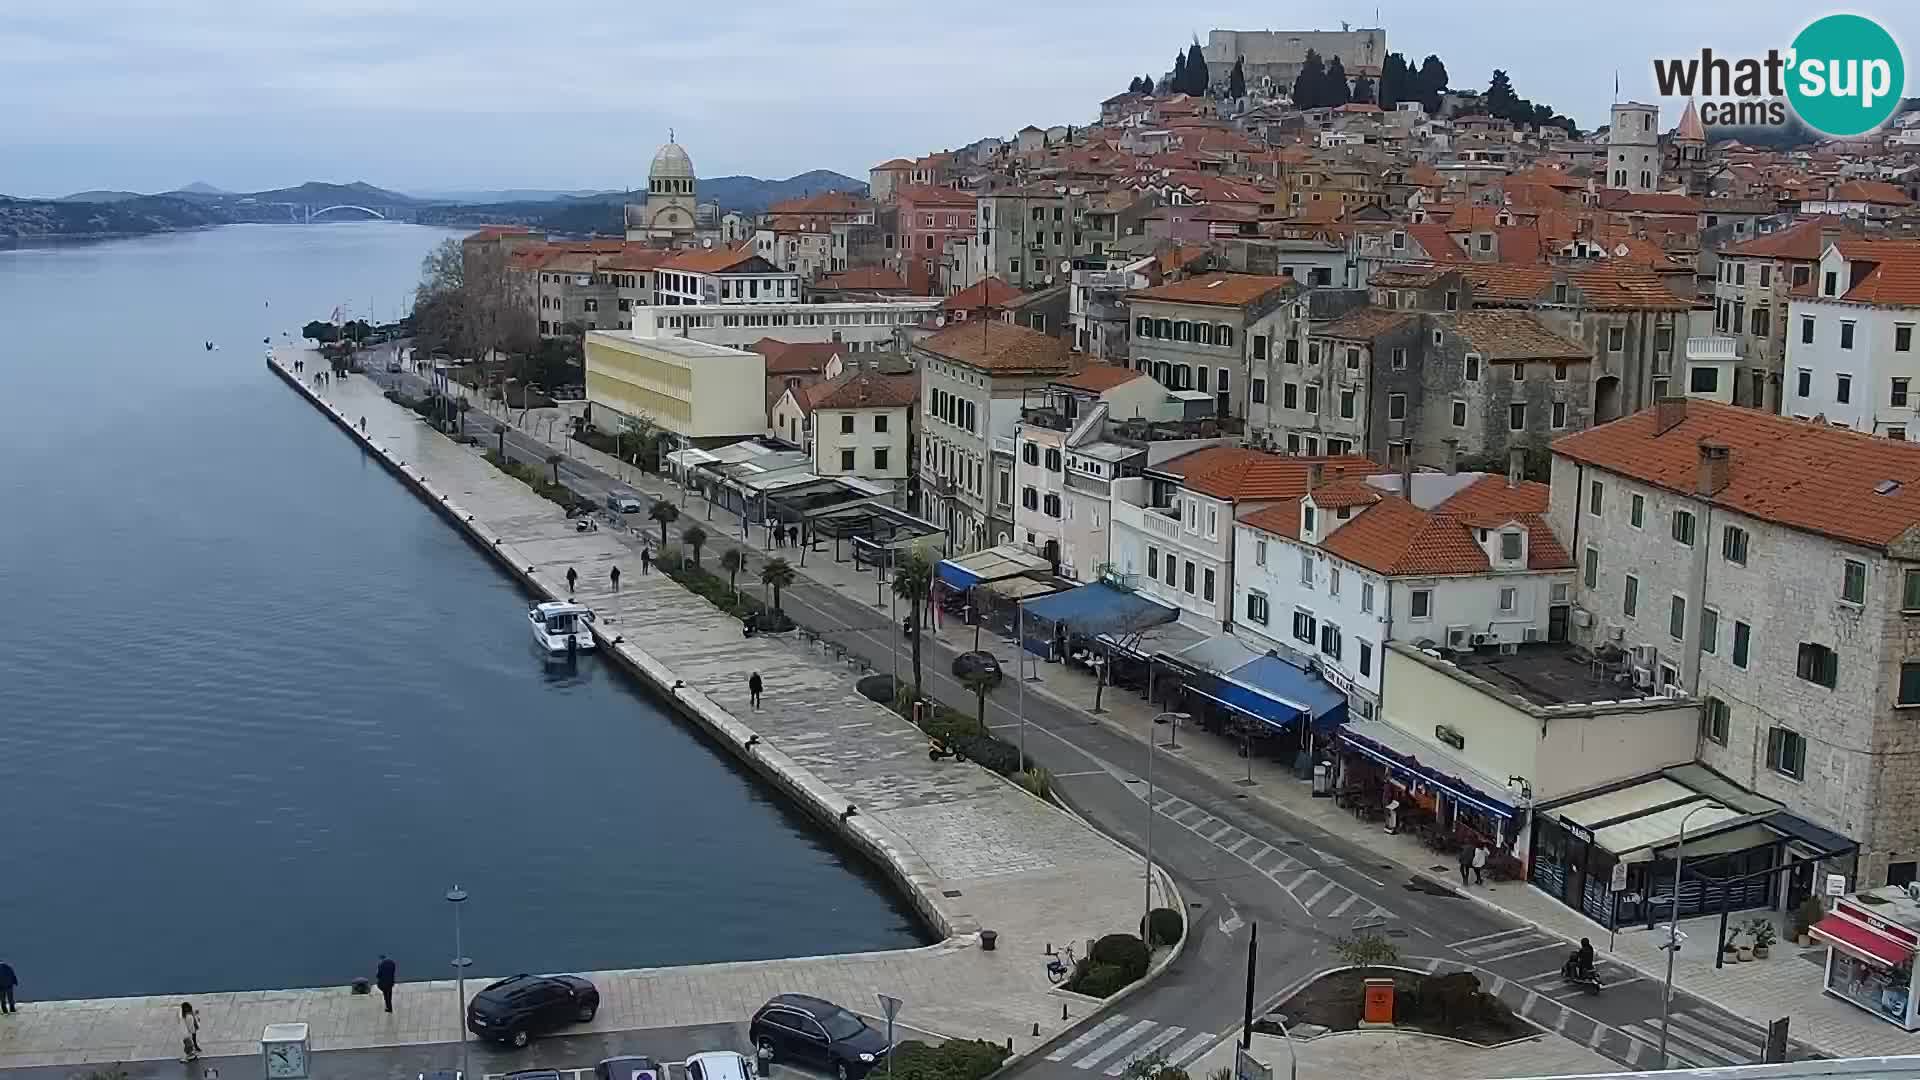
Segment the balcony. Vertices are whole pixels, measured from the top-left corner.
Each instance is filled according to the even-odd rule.
[[[995,436],[992,440],[992,452],[1010,457],[1014,455],[1016,450],[1014,437],[1008,436]]]
[[[1103,498],[1110,498],[1111,480],[1092,476],[1069,470],[1064,475],[1064,483],[1066,488]]]
[[[1145,512],[1141,515],[1143,531],[1171,540],[1179,540],[1181,531],[1181,521],[1170,508],[1150,508],[1143,508]]]
[[[1022,423],[1036,427],[1057,431],[1069,431],[1073,425],[1073,420],[1061,410],[1048,407],[1022,408]]]

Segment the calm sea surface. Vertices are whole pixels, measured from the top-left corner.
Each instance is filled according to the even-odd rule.
[[[547,675],[527,646],[521,593],[262,366],[262,341],[344,306],[351,316],[399,314],[427,250],[455,232],[379,224],[255,226],[54,248],[0,249],[0,956],[19,971],[23,999],[339,984],[371,973],[378,953],[395,955],[402,980],[444,977],[453,948],[447,886],[464,886],[466,948],[480,974],[632,967],[914,946],[922,933],[875,877],[615,672],[588,661],[575,676]]]

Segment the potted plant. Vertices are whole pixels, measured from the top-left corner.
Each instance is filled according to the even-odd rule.
[[[1753,940],[1748,929],[1743,927],[1738,929],[1731,935],[1729,943],[1735,948],[1736,958],[1739,962],[1746,962],[1753,959]]]
[[[1738,933],[1730,934],[1723,947],[1722,954],[1724,963],[1733,963],[1738,961]]]
[[[1803,947],[1811,945],[1810,928],[1819,922],[1826,914],[1824,906],[1818,897],[1810,895],[1804,899],[1795,911],[1795,937],[1799,945]]]
[[[1765,959],[1770,955],[1770,948],[1777,938],[1775,928],[1770,918],[1762,916],[1754,919],[1751,924],[1751,935],[1753,943],[1753,953],[1756,958]]]

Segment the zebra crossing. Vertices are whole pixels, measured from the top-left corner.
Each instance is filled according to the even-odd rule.
[[[1217,849],[1253,868],[1281,888],[1309,914],[1323,918],[1388,919],[1397,918],[1393,913],[1362,894],[1322,872],[1322,868],[1347,866],[1344,860],[1299,841],[1282,841],[1282,847],[1275,847],[1179,797],[1166,797],[1155,804],[1158,815],[1192,832]]]
[[[1672,1012],[1668,1040],[1669,1054],[1680,1064],[1702,1068],[1729,1065],[1744,1065],[1764,1061],[1765,1047],[1765,1032],[1747,1025],[1735,1028],[1709,1013],[1682,1009]],[[1619,1025],[1623,1030],[1656,1050],[1660,1042],[1661,1022],[1659,1017],[1650,1017],[1644,1020]]]
[[[1525,956],[1538,955],[1545,959],[1551,953],[1556,953],[1562,961],[1570,949],[1564,940],[1531,927],[1518,927],[1450,943],[1449,948],[1470,958],[1475,964],[1484,965],[1502,962]],[[1557,975],[1559,969],[1556,964],[1553,972]]]
[[[1045,1060],[1109,1077],[1119,1077],[1137,1060],[1156,1055],[1163,1057],[1170,1066],[1180,1067],[1197,1058],[1222,1037],[1211,1032],[1191,1031],[1184,1026],[1167,1025],[1148,1019],[1134,1019],[1124,1014],[1113,1014],[1047,1054]]]

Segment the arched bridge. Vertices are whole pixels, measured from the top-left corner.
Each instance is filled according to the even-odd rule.
[[[355,210],[380,220],[388,220],[387,215],[380,210],[363,206],[348,204],[341,204],[320,208],[307,207],[305,213],[305,220],[309,223],[322,215],[338,210]]]

